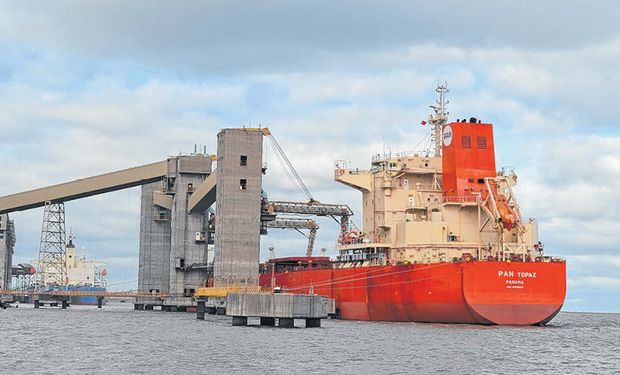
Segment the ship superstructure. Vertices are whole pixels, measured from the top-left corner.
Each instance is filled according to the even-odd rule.
[[[66,262],[68,285],[105,288],[107,283],[107,271],[104,267],[104,263],[98,261],[86,259],[86,256],[78,254],[73,242],[74,236],[70,234],[66,249]]]
[[[433,154],[427,151],[377,155],[373,157],[370,170],[349,169],[343,162],[336,162],[335,180],[362,192],[363,231],[353,230],[342,234],[338,241],[339,261],[362,261],[375,264],[432,263],[451,261],[464,258],[484,260],[531,259],[542,256],[542,245],[539,241],[536,219],[523,220],[512,188],[517,182],[517,175],[507,168],[496,172],[492,125],[473,118],[445,124],[445,114],[440,113],[428,119],[437,135],[437,129],[443,129],[440,142],[435,145]],[[440,108],[445,109],[442,92]]]

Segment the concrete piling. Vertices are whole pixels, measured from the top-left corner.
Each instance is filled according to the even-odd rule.
[[[205,318],[205,301],[197,301],[197,309],[196,311],[198,320],[204,320]]]
[[[278,321],[278,327],[283,328],[294,328],[294,319],[292,318],[279,318]]]
[[[232,325],[235,326],[247,326],[248,317],[238,316],[233,316]]]
[[[307,318],[309,319],[305,319],[305,324],[306,328],[313,328],[320,327],[321,325],[321,320],[317,318]]]

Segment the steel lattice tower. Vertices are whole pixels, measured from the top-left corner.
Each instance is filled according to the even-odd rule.
[[[42,228],[38,262],[38,283],[40,287],[47,285],[66,285],[67,281],[66,252],[65,213],[64,202],[57,203],[45,202]]]

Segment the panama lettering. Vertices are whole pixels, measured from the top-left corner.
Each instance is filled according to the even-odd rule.
[[[507,289],[523,289],[525,285],[525,281],[522,279],[535,279],[537,276],[536,272],[514,271],[506,271],[498,270],[498,277],[506,278],[505,283]]]

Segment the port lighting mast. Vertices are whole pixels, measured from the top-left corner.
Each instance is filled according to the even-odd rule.
[[[39,288],[43,288],[47,285],[54,285],[63,286],[67,284],[66,245],[65,216],[65,211],[64,202],[55,203],[49,202],[45,202],[38,262],[38,272],[37,283]]]

